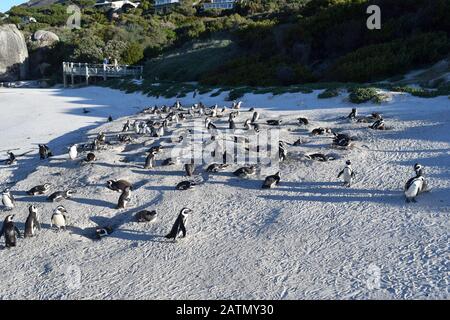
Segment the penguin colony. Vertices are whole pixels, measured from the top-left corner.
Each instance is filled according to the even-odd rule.
[[[158,139],[168,135],[170,127],[189,119],[203,119],[205,128],[211,135],[211,141],[215,140],[222,129],[239,129],[257,134],[264,128],[284,126],[283,119],[266,119],[253,108],[242,112],[242,102],[233,103],[230,109],[216,105],[209,108],[201,103],[184,108],[178,100],[173,106],[151,107],[145,109],[139,114],[151,117],[144,120],[137,120],[133,123],[129,120],[123,125],[121,134],[116,136],[116,142],[102,131],[88,144],[74,144],[68,147],[67,157],[68,161],[78,161],[84,165],[94,165],[97,158],[96,152],[106,149],[112,144],[127,144],[135,141],[137,137],[144,136]],[[207,173],[215,173],[225,170],[233,161],[228,161],[230,156],[223,152],[223,163],[208,163],[204,169],[195,166],[193,159],[184,164],[185,180],[180,182],[175,186],[175,190],[189,190],[202,183],[202,178],[194,175],[202,170]],[[414,167],[415,175],[408,180],[403,188],[406,202],[415,202],[418,195],[429,190],[422,165],[416,163]],[[32,188],[25,193],[30,196],[39,196],[46,195],[53,191],[46,199],[51,203],[70,200],[77,191],[73,189],[57,190],[49,182]],[[120,194],[115,209],[120,210],[126,209],[133,200],[133,185],[124,179],[105,181],[105,187]],[[356,139],[347,134],[334,131],[330,128],[312,127],[309,131],[311,136],[329,135],[332,140],[331,147],[339,149],[348,149],[353,147]],[[163,159],[157,159],[164,146],[154,145],[147,150],[142,168],[150,171],[157,166],[157,160],[161,160],[161,166],[170,166],[182,163],[179,157]],[[195,212],[189,208],[182,208],[165,238],[175,241],[179,238],[187,235],[187,219]],[[367,116],[359,116],[357,109],[353,108],[348,116],[344,117],[347,121],[361,123],[371,123],[368,128],[374,130],[388,130],[382,116],[378,112]],[[10,248],[16,246],[18,238],[22,236],[20,230],[15,226],[13,213],[8,213],[1,228],[0,237],[5,237],[5,247]],[[38,209],[33,203],[28,206],[29,213],[25,223],[24,237],[35,237],[41,229],[41,216]],[[50,228],[56,231],[64,231],[70,225],[68,212],[63,205],[58,205],[52,212],[50,219]],[[350,160],[347,160],[342,170],[338,174],[336,179],[342,179],[344,187],[351,187],[357,177]],[[241,179],[249,179],[255,176],[260,168],[260,164],[250,164],[234,170],[233,175]],[[308,142],[303,139],[290,143],[279,140],[278,157],[280,163],[289,160],[288,145],[298,146]],[[262,189],[276,188],[282,182],[282,173],[278,170],[266,177],[261,185]],[[156,210],[141,210],[135,214],[135,221],[143,223],[155,222],[158,216]],[[9,187],[2,192],[2,203],[6,211],[15,211],[16,199]],[[336,156],[332,154],[313,153],[304,156],[305,160],[325,162],[336,160]],[[97,240],[114,233],[114,226],[97,226],[93,237]],[[39,144],[39,159],[45,160],[55,156],[46,144]],[[8,158],[2,162],[6,165],[17,165],[17,158],[26,154],[17,155],[8,150]],[[307,118],[301,117],[296,120],[299,127],[311,126],[310,122]],[[214,121],[224,117],[229,119],[226,128],[220,128]],[[174,143],[184,143],[186,136],[179,136]],[[241,123],[237,118],[242,114],[250,116]],[[234,143],[239,145],[239,139],[235,136]],[[111,115],[107,121],[113,121]],[[194,130],[188,130],[189,135]]]

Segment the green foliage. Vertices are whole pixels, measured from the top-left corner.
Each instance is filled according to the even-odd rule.
[[[332,89],[327,89],[325,90],[321,93],[318,96],[319,99],[325,99],[339,96],[339,90],[335,88],[330,88]]]
[[[122,56],[121,54],[122,59],[121,63],[125,64],[130,65],[136,64],[144,58],[144,51],[140,44],[135,42],[128,44],[124,52],[122,52]]]
[[[357,88],[353,90],[352,91],[349,96],[350,102],[354,103],[359,104],[370,101],[371,100],[375,98],[378,94],[375,88]]]

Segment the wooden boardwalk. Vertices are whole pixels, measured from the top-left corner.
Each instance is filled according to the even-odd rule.
[[[143,71],[143,66],[112,65],[100,64],[77,63],[69,62],[63,62],[63,73],[64,87],[67,87],[67,77],[69,76],[71,79],[71,85],[74,86],[75,82],[75,76],[80,76],[85,78],[86,85],[89,85],[89,77],[100,77],[106,80],[109,78],[120,78],[131,77],[139,79],[142,79]]]

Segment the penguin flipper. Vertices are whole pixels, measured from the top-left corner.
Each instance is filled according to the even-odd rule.
[[[344,170],[340,171],[337,177],[338,179],[344,172]]]

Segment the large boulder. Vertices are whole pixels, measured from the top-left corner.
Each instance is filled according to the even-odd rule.
[[[0,25],[0,81],[8,82],[9,81],[15,81],[28,78],[28,52],[26,43],[23,35],[14,24],[7,24],[5,25]]]
[[[38,48],[39,47],[47,47],[53,45],[54,43],[59,41],[59,37],[54,33],[49,31],[41,30],[39,30],[34,33],[33,38]]]

